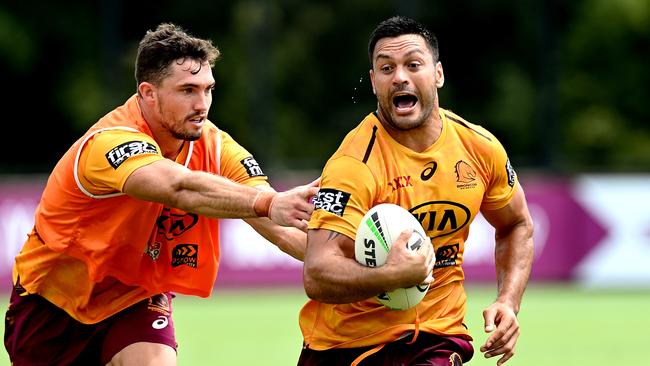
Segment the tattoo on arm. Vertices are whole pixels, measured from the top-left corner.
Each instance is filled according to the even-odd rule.
[[[337,232],[331,231],[328,236],[327,241],[330,241],[336,238],[340,235],[341,235],[341,234]]]

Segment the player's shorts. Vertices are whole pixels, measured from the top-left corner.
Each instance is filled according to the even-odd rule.
[[[4,342],[13,366],[32,365],[105,365],[120,351],[127,346],[139,342],[147,342],[165,344],[176,350],[177,346],[174,333],[171,302],[173,295],[167,293],[157,295],[142,301],[96,324],[83,324],[72,318],[64,311],[40,296],[31,294],[20,297],[15,288],[11,296],[9,308],[6,313]]]
[[[369,355],[361,360],[359,366],[425,365],[434,366],[459,366],[471,359],[474,352],[472,344],[463,338],[447,336],[440,336],[428,333],[420,332],[414,344],[408,344],[412,337],[407,337],[385,345],[375,353]],[[321,351],[317,351],[307,348],[303,348],[297,366],[348,366],[366,352],[372,351],[375,347],[370,346],[357,348],[337,348]]]

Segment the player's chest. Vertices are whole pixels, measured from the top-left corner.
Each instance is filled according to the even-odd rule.
[[[446,156],[434,155],[394,161],[390,164],[386,164],[384,173],[376,177],[383,177],[379,200],[383,202],[392,202],[408,209],[420,222],[432,237],[450,234],[469,224],[479,211],[485,192],[487,179],[483,169],[472,156],[464,154],[450,154]]]
[[[444,200],[470,204],[482,200],[489,179],[482,164],[470,155],[458,153],[454,155],[443,156],[439,154],[427,156],[412,157],[407,159],[393,160],[387,160],[383,173],[375,175],[379,178],[380,190],[386,198],[406,199],[413,203],[424,200]]]

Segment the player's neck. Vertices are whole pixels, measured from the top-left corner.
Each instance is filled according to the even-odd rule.
[[[179,139],[172,136],[168,130],[163,128],[159,128],[155,129],[150,125],[154,138],[159,145],[161,149],[161,154],[166,158],[171,160],[175,160],[179,154],[184,144],[184,140]]]
[[[436,142],[442,133],[442,120],[440,116],[438,108],[434,108],[429,118],[419,126],[408,130],[401,130],[394,127],[388,122],[380,111],[378,111],[379,120],[384,128],[392,138],[400,144],[416,152],[421,152],[426,150]]]

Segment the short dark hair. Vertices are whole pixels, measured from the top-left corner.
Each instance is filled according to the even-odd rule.
[[[137,85],[143,82],[149,82],[157,86],[164,78],[171,74],[170,65],[175,61],[180,59],[184,60],[188,58],[199,61],[203,64],[208,63],[212,68],[221,52],[214,46],[210,40],[205,40],[193,37],[180,27],[171,23],[162,23],[153,31],[149,30],[139,44],[135,64],[135,77]]]
[[[381,22],[374,30],[371,35],[368,46],[368,52],[370,63],[373,64],[373,55],[376,44],[380,39],[390,37],[396,37],[408,34],[420,35],[426,42],[433,56],[434,61],[438,62],[439,56],[438,41],[434,34],[421,24],[410,18],[402,16],[395,16]]]

